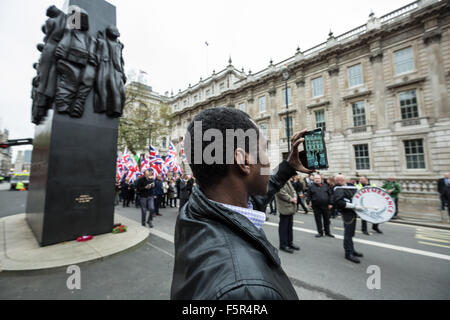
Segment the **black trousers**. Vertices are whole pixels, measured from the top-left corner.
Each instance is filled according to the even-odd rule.
[[[189,198],[185,199],[181,199],[180,197],[180,202],[179,211],[180,213],[182,208],[189,200]]]
[[[158,196],[159,200],[159,204],[160,208],[166,208],[166,205],[165,194]]]
[[[396,208],[394,215],[394,217],[397,217],[398,211],[398,198],[394,198],[394,200]]]
[[[131,196],[131,194],[129,193],[125,194],[123,196],[123,207],[128,207],[132,199]]]
[[[361,229],[363,232],[367,231],[367,221],[363,220],[360,221],[362,221],[361,224]],[[372,228],[373,230],[377,230],[378,228],[378,224],[372,224]]]
[[[322,235],[324,234],[322,233],[329,234],[330,234],[330,222],[329,211],[327,206],[313,206],[314,215],[316,223],[318,233]],[[323,223],[322,225],[322,221],[323,219]]]
[[[448,205],[446,200],[444,194],[440,194],[441,206],[441,210],[444,210],[445,209],[445,205],[446,206],[450,207],[449,203]]]
[[[137,209],[140,205],[140,198],[139,193],[136,193],[135,205]]]
[[[276,215],[277,209],[277,204],[275,199],[274,197],[270,203],[270,213],[275,213]]]
[[[293,244],[293,215],[284,215],[280,214],[279,231],[280,247],[287,247]]]
[[[355,234],[356,224],[356,214],[352,214],[354,215],[343,215],[344,229],[344,240],[343,244],[344,248],[346,254],[353,254],[354,250],[353,238]]]
[[[161,206],[161,195],[157,195],[155,199],[154,200],[154,212],[155,214],[159,214],[159,210]]]

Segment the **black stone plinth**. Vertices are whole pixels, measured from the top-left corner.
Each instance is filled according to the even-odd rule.
[[[72,118],[65,114],[59,114],[50,110],[47,119],[36,127],[32,159],[29,191],[26,212],[27,221],[41,246],[45,246],[73,240],[82,235],[97,235],[111,232],[114,224],[114,206],[118,127],[118,119],[110,118],[104,114],[94,113],[94,92],[91,92],[86,102],[86,107],[82,118]],[[116,25],[116,16],[115,7],[103,0],[70,0],[68,5],[77,5],[88,12],[90,27],[89,33],[93,36],[110,25]]]

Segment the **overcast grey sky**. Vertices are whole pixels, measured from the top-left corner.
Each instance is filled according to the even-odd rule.
[[[226,67],[230,54],[235,67],[256,72],[268,66],[271,57],[276,63],[293,55],[298,45],[303,51],[325,41],[331,28],[336,36],[367,22],[371,10],[380,16],[412,2],[411,0],[380,0],[366,1],[342,0],[338,1],[326,0],[305,1],[301,0],[168,0],[162,1],[128,0],[110,0],[117,7],[118,25],[125,48],[124,53],[126,67],[148,72],[148,83],[158,92],[185,90],[189,83],[197,83],[201,77],[206,78],[215,70],[219,71]],[[0,53],[0,129],[8,128],[11,139],[34,137],[34,125],[30,123],[31,111],[31,81],[34,75],[32,65],[40,56],[34,46],[44,38],[40,30],[45,20],[45,9],[52,4],[62,8],[64,0],[0,0],[0,38],[2,42]],[[204,44],[209,41],[209,48]]]

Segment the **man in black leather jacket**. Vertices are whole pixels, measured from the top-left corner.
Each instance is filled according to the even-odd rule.
[[[353,197],[357,191],[356,186],[346,183],[346,178],[342,175],[338,175],[335,179],[337,185],[334,188],[334,205],[342,214],[344,225],[344,242],[345,258],[350,261],[356,263],[360,263],[359,257],[363,257],[363,254],[358,252],[354,249],[353,238],[355,234],[357,215],[354,210],[359,208],[352,203]]]
[[[286,182],[299,171],[307,173],[311,172],[303,166],[298,155],[298,145],[303,142],[304,131],[295,134],[292,140],[292,151],[287,160],[282,162],[271,177],[264,173],[269,167],[266,151],[267,142],[254,123],[245,112],[231,108],[212,108],[201,112],[189,126],[185,141],[190,141],[185,146],[190,165],[197,182],[188,203],[184,206],[177,219],[175,234],[175,262],[171,292],[171,299],[218,300],[238,300],[253,299],[260,300],[299,299],[288,277],[281,267],[277,249],[270,244],[261,228],[265,215],[266,206]],[[194,158],[195,144],[200,143],[202,152],[209,145],[202,136],[209,129],[219,130],[224,136],[227,129],[255,130],[258,134],[258,151],[257,162],[249,149],[250,143],[232,143],[233,155],[232,163],[219,164],[218,162],[208,165]],[[196,125],[201,122],[201,142],[195,138]],[[223,154],[227,153],[224,147]]]

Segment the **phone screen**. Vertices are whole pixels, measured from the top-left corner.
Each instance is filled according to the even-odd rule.
[[[324,138],[322,130],[314,130],[306,133],[304,137],[305,141],[304,143],[306,155],[307,168],[312,169],[319,169],[328,168],[328,163],[326,150]]]

